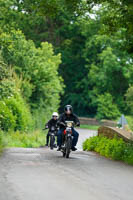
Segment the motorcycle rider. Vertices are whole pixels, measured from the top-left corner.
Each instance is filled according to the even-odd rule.
[[[57,127],[58,113],[57,112],[53,112],[52,117],[45,125],[45,129],[49,129],[49,130],[46,136],[46,145],[44,146],[48,146],[49,144],[50,131],[52,127],[55,127],[56,130],[58,130]]]
[[[59,119],[57,123],[59,127],[60,127],[58,132],[57,135],[57,144],[58,148],[57,151],[60,151],[61,149],[62,141],[62,137],[63,131],[64,131],[66,127],[65,126],[65,121],[72,121],[74,122],[76,126],[80,126],[80,122],[77,116],[73,113],[73,109],[71,105],[66,105],[64,109],[64,113],[60,115],[62,116],[59,117]],[[72,150],[75,151],[78,149],[76,148],[75,147],[78,141],[79,134],[73,127],[72,129],[73,138],[72,145]]]

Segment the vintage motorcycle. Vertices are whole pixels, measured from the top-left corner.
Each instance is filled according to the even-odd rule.
[[[57,129],[53,126],[52,126],[49,132],[50,138],[50,148],[52,151],[55,147],[55,137],[57,134]]]
[[[63,139],[62,144],[63,144],[62,147],[61,152],[62,150],[63,156],[64,157],[69,158],[70,152],[71,152],[72,144],[73,137],[72,133],[72,129],[74,126],[74,122],[72,121],[65,121],[66,127],[63,133],[62,141]]]

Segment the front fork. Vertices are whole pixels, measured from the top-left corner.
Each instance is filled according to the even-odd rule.
[[[71,140],[72,141],[73,141],[73,137],[71,133],[66,133],[66,135],[63,134],[62,141],[62,145],[64,149],[65,147],[65,143],[70,136]]]

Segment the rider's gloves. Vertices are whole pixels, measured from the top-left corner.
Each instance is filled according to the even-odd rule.
[[[79,121],[76,125],[77,126],[79,127],[80,125]]]
[[[62,125],[66,127],[66,124],[64,122],[60,122],[60,125]]]

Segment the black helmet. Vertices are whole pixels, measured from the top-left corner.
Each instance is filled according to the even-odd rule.
[[[71,105],[66,105],[64,109],[65,112],[69,110],[70,110],[72,114],[73,110],[73,109]]]

